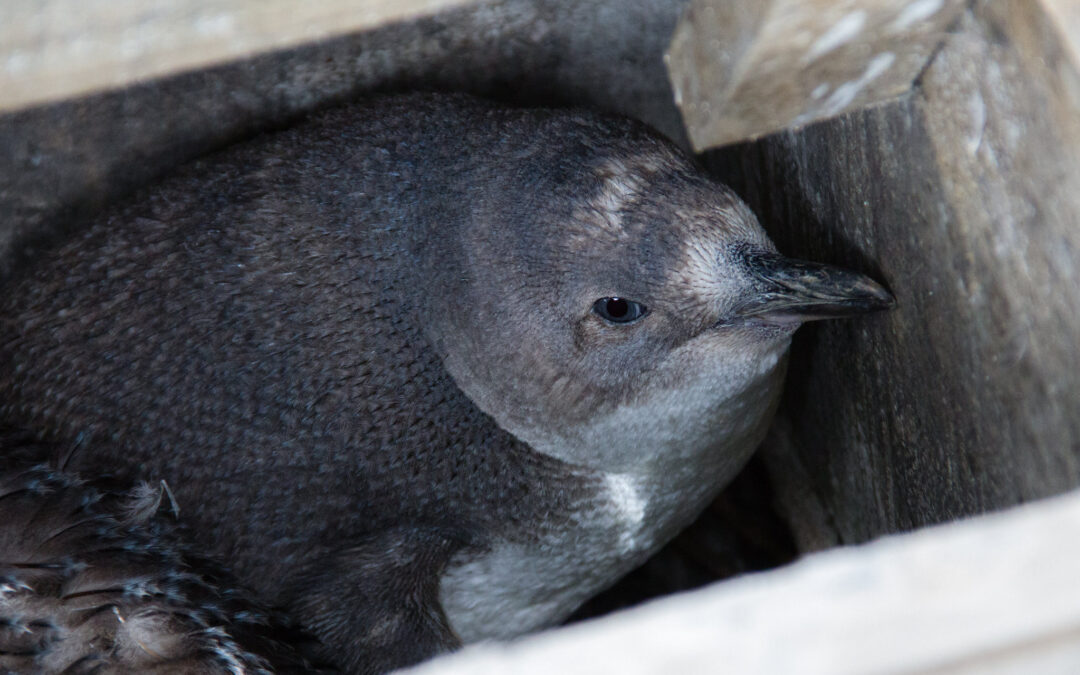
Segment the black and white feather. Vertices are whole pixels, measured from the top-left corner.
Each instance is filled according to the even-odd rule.
[[[175,509],[166,486],[141,485],[126,491],[113,490],[44,465],[0,472],[0,673],[193,673],[241,675],[246,673],[305,672],[312,670],[292,644],[281,640],[289,633],[275,614],[257,606],[209,561],[201,560],[187,552],[167,509]]]

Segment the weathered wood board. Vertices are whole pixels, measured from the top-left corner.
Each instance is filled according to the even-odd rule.
[[[990,0],[973,4],[908,96],[889,104],[789,133],[711,153],[708,162],[752,204],[784,252],[854,266],[884,279],[898,298],[898,309],[874,319],[806,327],[796,337],[781,418],[787,432],[775,434],[764,455],[779,483],[798,484],[786,474],[803,471],[811,489],[786,501],[807,548],[828,544],[829,536],[800,518],[810,496],[814,494],[840,542],[856,542],[1058,493],[1080,484],[1080,119],[1078,70],[1053,17],[1029,0]]]
[[[136,81],[199,67],[205,67],[257,53],[372,28],[388,22],[410,19],[470,1],[466,0],[324,0],[317,2],[296,2],[289,0],[36,0],[0,0],[0,110],[9,110],[43,102],[75,97],[105,88],[128,85]]]
[[[762,136],[863,108],[907,92],[939,46],[946,31],[966,4],[963,0],[763,0],[695,0],[679,24],[666,58],[676,98],[696,150]]]
[[[599,621],[560,629],[507,644],[481,644],[407,671],[418,675],[579,674],[659,675],[669,673],[764,675],[1075,675],[1080,663],[1080,590],[1075,583],[1076,560],[1080,559],[1080,541],[1060,534],[1080,529],[1080,492],[1006,513],[892,537],[863,546],[840,549],[810,556],[789,567],[736,579],[695,593],[672,596]]]
[[[682,124],[672,99],[661,57],[684,4],[684,0],[600,0],[588,3],[568,3],[557,0],[490,0],[468,4],[439,14],[333,39],[54,104],[0,114],[0,277],[11,245],[66,221],[69,214],[95,208],[199,155],[258,132],[283,125],[311,110],[378,90],[419,88],[461,90],[536,104],[591,105],[639,117],[673,136],[681,137]],[[22,0],[0,0],[22,8]]]

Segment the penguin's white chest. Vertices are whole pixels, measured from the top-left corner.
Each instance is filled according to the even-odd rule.
[[[558,527],[537,527],[546,534],[517,541],[498,540],[486,552],[465,551],[451,561],[441,581],[440,599],[451,625],[464,642],[512,637],[561,622],[586,600],[640,564],[697,516],[742,466],[763,437],[783,373],[778,364],[783,345],[778,345],[776,352],[754,362],[745,375],[734,383],[714,377],[717,367],[702,367],[698,376],[681,378],[677,387],[661,390],[592,419],[586,427],[568,431],[565,436],[528,439],[532,448],[567,461],[595,476],[596,489],[560,518]]]
[[[507,639],[560,622],[593,595],[642,562],[658,545],[647,526],[648,498],[632,476],[608,473],[602,480],[602,488],[589,506],[576,512],[573,527],[528,544],[502,541],[480,556],[464,554],[452,561],[441,581],[440,600],[452,627],[465,643],[489,639]]]
[[[608,473],[605,477],[605,484],[611,516],[611,530],[617,532],[619,549],[627,553],[649,547],[649,543],[645,526],[645,520],[647,509],[647,496],[632,476],[627,474]]]

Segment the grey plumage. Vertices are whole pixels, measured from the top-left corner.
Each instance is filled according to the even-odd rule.
[[[376,672],[418,660],[473,639],[511,635],[559,620],[674,534],[728,481],[759,441],[777,394],[789,335],[806,315],[844,314],[888,305],[888,295],[863,277],[817,266],[786,268],[751,214],[729,190],[708,180],[667,142],[630,120],[579,112],[509,109],[458,96],[416,95],[382,98],[321,114],[307,124],[208,157],[101,216],[10,282],[0,305],[0,388],[3,418],[82,445],[69,462],[81,472],[107,467],[127,478],[165,477],[173,487],[196,536],[269,600],[284,604],[329,646],[326,653],[353,672]],[[630,298],[645,307],[643,319],[622,325],[598,315],[595,302],[604,297]]]

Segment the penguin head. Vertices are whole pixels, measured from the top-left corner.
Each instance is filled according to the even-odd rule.
[[[791,335],[804,320],[852,314],[888,306],[892,297],[874,282],[856,273],[780,257],[751,211],[729,189],[711,180],[670,144],[632,123],[582,118],[553,122],[542,146],[519,154],[517,163],[483,181],[486,191],[461,225],[459,241],[447,245],[454,263],[432,276],[432,297],[443,296],[443,312],[433,312],[427,330],[458,386],[500,425],[537,450],[580,465],[618,473],[675,462],[730,443],[757,443],[776,396]]]

